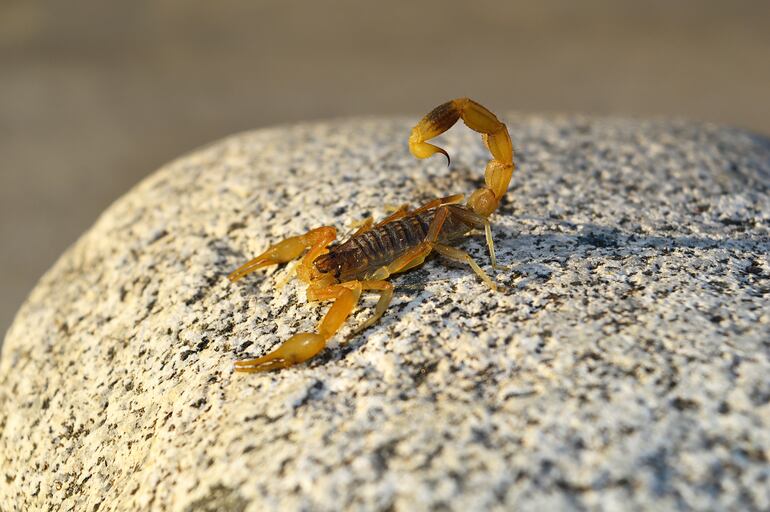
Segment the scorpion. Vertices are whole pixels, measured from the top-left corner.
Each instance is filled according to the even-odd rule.
[[[464,193],[432,200],[413,210],[407,205],[402,205],[377,224],[369,216],[345,242],[335,244],[337,230],[331,226],[323,226],[278,242],[228,275],[230,281],[235,282],[258,269],[295,260],[307,252],[296,267],[296,276],[307,285],[307,301],[334,301],[315,332],[303,332],[293,335],[272,351],[261,357],[236,361],[235,370],[239,372],[261,372],[285,368],[307,361],[323,350],[328,342],[342,326],[357,304],[364,291],[380,294],[373,315],[353,331],[354,336],[374,324],[383,316],[392,299],[394,288],[386,279],[390,276],[419,266],[432,253],[467,264],[491,290],[497,290],[496,285],[468,253],[451,245],[474,229],[484,229],[492,267],[497,268],[489,218],[497,208],[508,187],[514,168],[512,142],[507,127],[488,109],[468,98],[458,98],[442,104],[423,117],[411,132],[408,143],[411,154],[420,160],[441,153],[450,162],[449,154],[443,149],[427,142],[448,130],[460,119],[472,130],[479,132],[492,157],[485,169],[485,184],[471,194],[463,206]]]

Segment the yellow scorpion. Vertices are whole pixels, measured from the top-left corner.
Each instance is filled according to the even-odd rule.
[[[434,199],[411,211],[405,204],[377,224],[369,217],[346,242],[334,244],[338,232],[331,226],[319,227],[299,236],[293,236],[271,246],[266,251],[229,274],[229,279],[234,282],[258,269],[295,260],[307,251],[296,269],[297,277],[307,284],[307,300],[312,301],[330,300],[334,303],[321,321],[317,333],[303,332],[292,336],[271,352],[259,358],[236,361],[235,370],[241,372],[260,372],[289,367],[307,361],[325,348],[327,342],[341,327],[356,306],[363,291],[371,291],[380,294],[374,314],[354,332],[360,332],[378,321],[387,310],[393,294],[393,285],[385,279],[393,274],[406,271],[423,263],[427,256],[434,252],[455,261],[467,263],[486,285],[495,291],[497,286],[466,252],[450,245],[475,228],[484,229],[492,266],[497,268],[489,220],[507,190],[514,168],[512,143],[507,127],[489,110],[469,98],[459,98],[440,105],[425,116],[412,130],[409,139],[409,151],[420,160],[441,152],[449,161],[449,154],[441,148],[426,142],[448,130],[460,119],[471,129],[482,134],[482,138],[492,157],[485,169],[485,185],[473,192],[465,205],[460,204],[464,198],[463,194]]]

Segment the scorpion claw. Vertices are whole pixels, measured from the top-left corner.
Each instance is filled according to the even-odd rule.
[[[238,365],[240,361],[235,363],[235,372],[248,373],[265,372],[285,368],[291,365],[289,362],[282,358],[278,358],[270,361],[264,361],[258,364],[246,365]]]
[[[260,268],[288,262],[297,258],[309,248],[314,248],[317,252],[323,250],[336,236],[336,230],[331,227],[321,227],[310,231],[304,235],[290,237],[269,247],[266,251],[246,263],[228,275],[228,279],[232,282],[236,281]]]
[[[326,343],[324,337],[318,334],[310,333],[298,333],[291,337],[273,351],[261,357],[253,359],[237,361],[235,363],[235,371],[248,373],[269,371],[289,367],[301,363],[313,357],[324,348]]]
[[[228,274],[228,279],[232,282],[236,281],[248,274],[256,270],[272,265],[275,263],[264,257],[262,258],[256,258],[243,265],[236,270]]]

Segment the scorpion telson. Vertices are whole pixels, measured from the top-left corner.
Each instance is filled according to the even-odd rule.
[[[485,169],[485,185],[473,192],[464,206],[462,194],[435,199],[413,210],[404,205],[376,224],[369,217],[348,240],[337,245],[331,245],[336,239],[337,229],[329,226],[319,227],[299,236],[290,237],[270,247],[262,254],[243,265],[228,276],[233,282],[260,268],[291,261],[306,253],[296,268],[297,277],[308,285],[307,300],[333,300],[333,304],[321,321],[317,333],[297,333],[271,352],[259,358],[237,361],[234,370],[241,372],[258,372],[285,368],[308,360],[321,351],[332,336],[338,331],[355,307],[363,291],[373,291],[380,295],[373,316],[356,329],[357,333],[378,321],[387,310],[393,294],[393,285],[385,280],[390,276],[422,264],[428,255],[434,252],[452,260],[467,263],[489,288],[496,291],[496,285],[466,252],[450,245],[475,228],[484,229],[493,267],[496,263],[490,225],[488,218],[497,208],[508,187],[514,169],[512,144],[508,130],[488,109],[468,98],[459,98],[440,105],[424,117],[412,130],[409,140],[409,149],[414,156],[421,159],[440,153],[450,160],[445,150],[427,142],[450,128],[460,119],[471,129],[480,133],[492,156]]]

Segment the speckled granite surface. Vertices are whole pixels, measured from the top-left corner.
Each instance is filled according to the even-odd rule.
[[[505,291],[492,294],[469,270],[436,260],[393,280],[397,290],[393,305],[380,323],[306,365],[272,374],[234,375],[234,358],[260,354],[298,330],[312,327],[326,307],[307,303],[296,281],[276,292],[283,270],[256,275],[231,286],[224,275],[274,240],[326,223],[342,228],[370,213],[384,215],[383,206],[472,190],[481,182],[486,153],[477,135],[455,128],[445,139],[454,163],[448,170],[439,159],[417,163],[408,154],[405,143],[411,121],[354,121],[280,128],[238,135],[173,162],[120,199],[46,274],[21,310],[6,339],[0,370],[0,502],[5,510],[154,510],[521,509],[767,509],[770,505],[770,265],[770,142],[739,132],[707,125],[613,120],[507,117],[521,164],[505,203],[493,220],[499,260],[511,268],[493,274]],[[462,244],[490,271],[482,236]]]

